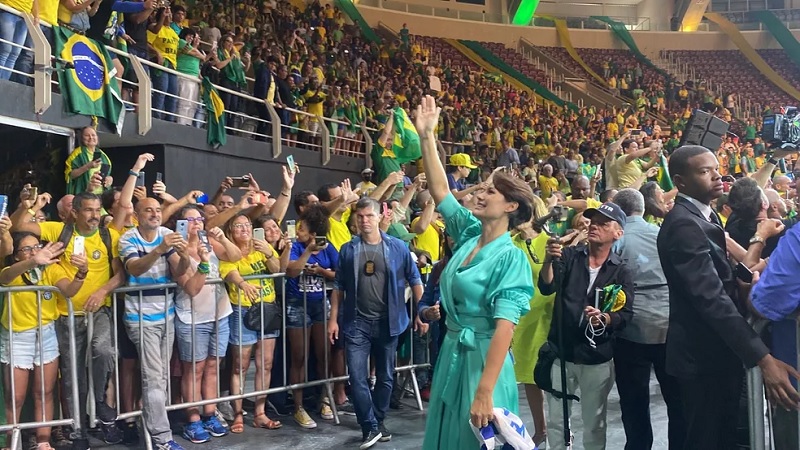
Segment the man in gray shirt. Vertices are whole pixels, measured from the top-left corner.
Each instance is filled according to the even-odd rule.
[[[616,251],[626,263],[634,277],[635,293],[634,313],[632,321],[617,335],[614,347],[614,361],[623,423],[627,440],[625,449],[651,449],[653,442],[653,434],[650,420],[649,407],[651,366],[654,370],[668,409],[669,424],[668,429],[669,449],[683,449],[685,426],[676,379],[666,373],[666,340],[669,318],[669,288],[661,266],[656,243],[659,230],[658,226],[648,223],[643,219],[644,207],[644,198],[638,190],[627,188],[619,191],[613,200],[626,214],[625,236],[619,241]]]
[[[380,203],[367,197],[358,201],[354,211],[361,234],[342,246],[331,299],[331,313],[327,331],[332,343],[339,338],[340,327],[345,343],[345,350],[351,385],[351,398],[362,433],[361,450],[372,447],[379,441],[389,441],[391,436],[384,423],[390,402],[398,338],[408,327],[410,320],[405,299],[406,284],[412,288],[415,306],[422,297],[423,287],[418,268],[404,242],[380,231],[379,224],[382,216]],[[377,381],[371,393],[368,384],[370,357],[374,361]],[[338,313],[341,307],[341,319]]]

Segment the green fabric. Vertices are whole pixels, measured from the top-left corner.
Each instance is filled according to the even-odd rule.
[[[96,147],[90,160],[88,149],[84,146],[80,146],[73,150],[73,151],[67,159],[65,174],[67,194],[75,195],[79,193],[86,192],[89,187],[91,177],[101,169],[89,169],[81,175],[73,179],[70,172],[84,166],[93,160],[101,159],[101,164],[108,164],[111,171],[112,166],[110,158],[98,147]],[[103,191],[101,187],[100,193]]]
[[[656,176],[659,186],[666,192],[670,191],[674,188],[668,168],[668,163],[666,158],[663,154],[660,156],[659,167],[659,171]]]
[[[247,85],[244,69],[240,59],[236,58],[232,60],[224,67],[220,71],[220,75],[231,82],[241,87],[246,87]],[[219,47],[217,51],[219,61],[225,61],[228,57],[225,50]]]
[[[445,220],[447,232],[455,241],[454,252],[440,279],[441,305],[447,313],[447,331],[440,351],[433,378],[423,450],[460,449],[479,449],[478,445],[469,423],[470,410],[485,364],[485,360],[496,326],[497,319],[506,320],[516,325],[522,316],[529,312],[534,290],[531,268],[524,253],[515,246],[508,232],[481,247],[468,264],[463,264],[473,253],[483,232],[481,222],[468,210],[459,204],[451,193],[437,207]],[[492,395],[493,407],[505,408],[518,415],[519,407],[518,389],[511,355],[506,352]]]
[[[420,139],[417,131],[404,109],[398,106],[394,111],[394,118],[392,150],[398,163],[401,164],[419,159],[421,155]]]
[[[200,59],[199,59],[187,53],[193,48],[184,41],[186,40],[180,39],[178,48],[179,52],[177,56],[177,65],[176,70],[181,73],[196,76],[200,76]]]
[[[475,53],[481,58],[504,73],[514,78],[532,90],[537,94],[546,100],[552,102],[561,107],[567,107],[576,111],[578,110],[577,106],[571,103],[565,102],[545,87],[537,82],[531,79],[512,67],[478,42],[465,40],[459,40],[460,43]]]
[[[227,137],[225,127],[226,119],[225,114],[224,105],[216,89],[206,76],[202,83],[203,99],[205,107],[207,111],[207,140],[208,144],[215,148],[225,144]]]
[[[382,40],[369,25],[358,11],[352,0],[335,0],[334,4],[348,16],[352,21],[358,25],[364,36],[370,43],[382,44]]]
[[[800,44],[788,28],[770,11],[765,10],[763,11],[754,11],[750,13],[765,25],[786,52],[789,57],[799,69],[800,67]]]
[[[615,20],[607,16],[591,16],[591,18],[601,21],[609,25],[613,33],[621,40],[622,40],[640,62],[651,67],[657,71],[667,80],[671,79],[670,75],[665,71],[657,66],[639,50],[632,36],[629,31],[623,23]]]
[[[105,118],[120,136],[121,135],[124,118],[124,107],[115,82],[111,82],[114,68],[111,57],[103,44],[62,27],[53,27],[55,38],[55,55],[74,66],[70,69],[65,69],[59,76],[61,93],[65,98],[65,107],[68,113]]]

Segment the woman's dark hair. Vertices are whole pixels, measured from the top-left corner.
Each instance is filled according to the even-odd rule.
[[[533,215],[533,192],[528,184],[517,178],[501,172],[496,172],[492,178],[494,186],[505,198],[508,202],[515,202],[519,205],[517,209],[508,214],[509,230],[513,229],[524,223],[530,221]]]
[[[121,189],[117,187],[113,187],[105,190],[101,195],[101,202],[103,209],[109,212],[113,212],[114,199],[116,192],[121,192]]]
[[[763,193],[757,182],[752,178],[741,178],[732,185],[728,198],[728,204],[735,215],[741,220],[749,221],[755,219],[758,215],[762,208]]]
[[[652,216],[658,218],[662,218],[666,216],[666,212],[656,199],[656,192],[659,187],[657,183],[653,181],[651,181],[644,184],[639,190],[644,198],[645,209],[644,212],[644,216]]]
[[[191,27],[187,27],[182,29],[179,35],[179,38],[184,40],[188,40],[188,37],[191,37],[197,35],[197,31]]]
[[[12,240],[13,246],[13,252],[6,257],[5,264],[6,267],[13,265],[16,261],[14,257],[19,250],[22,240],[27,237],[31,236],[36,238],[41,242],[41,241],[37,235],[31,232],[23,231],[25,232],[15,232],[11,233]]]
[[[444,239],[444,243],[443,247],[444,255],[433,267],[430,274],[430,280],[434,285],[438,285],[442,274],[453,254],[452,250],[450,246],[447,241],[447,232],[445,232],[441,238]]]
[[[327,208],[320,204],[310,204],[305,208],[304,212],[300,215],[299,220],[305,224],[309,232],[318,236],[326,236],[330,228],[329,215]]]

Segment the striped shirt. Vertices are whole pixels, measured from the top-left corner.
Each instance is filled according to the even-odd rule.
[[[125,294],[125,301],[124,322],[138,323],[141,314],[142,321],[145,326],[164,323],[168,312],[170,320],[174,318],[175,309],[173,296],[175,290],[157,289],[147,289],[148,285],[168,283],[172,281],[168,259],[176,251],[172,248],[163,255],[145,272],[138,276],[127,275],[127,286],[142,286],[141,290]],[[164,237],[173,231],[164,227],[159,227],[156,237],[151,243],[144,239],[137,228],[131,229],[120,238],[119,245],[119,254],[126,268],[128,262],[134,259],[143,257],[156,249],[162,242]],[[140,296],[141,292],[141,312],[140,309]]]

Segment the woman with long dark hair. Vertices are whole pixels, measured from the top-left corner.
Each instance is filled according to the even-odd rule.
[[[488,188],[475,193],[474,206],[471,211],[460,205],[449,189],[445,171],[436,149],[434,129],[438,124],[440,110],[431,96],[426,96],[416,111],[416,127],[420,137],[423,159],[429,190],[455,242],[453,256],[440,277],[441,304],[447,315],[447,332],[440,353],[441,362],[435,370],[423,449],[479,449],[479,444],[470,426],[485,427],[494,419],[493,407],[503,407],[518,413],[518,392],[509,350],[515,325],[528,310],[534,291],[529,265],[523,252],[513,245],[509,231],[531,219],[533,194],[529,186],[521,180],[500,172],[495,173]]]

